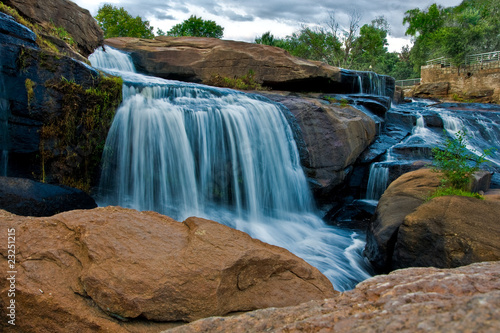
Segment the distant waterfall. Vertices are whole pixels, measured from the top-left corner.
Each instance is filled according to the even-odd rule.
[[[299,160],[299,156],[290,127],[279,106],[263,98],[234,91],[143,76],[134,72],[132,63],[126,54],[107,47],[107,52],[97,51],[90,58],[93,65],[112,74],[123,76],[124,82],[124,100],[117,112],[108,136],[103,156],[103,170],[98,201],[102,205],[119,205],[140,210],[154,210],[181,220],[193,215],[210,218],[243,231],[266,242],[286,248],[318,268],[329,277],[337,290],[349,289],[370,275],[361,255],[363,246],[362,235],[328,226],[315,215],[312,198]]]
[[[8,121],[10,114],[9,103],[7,99],[6,90],[3,76],[0,74],[0,176],[7,176],[8,161],[9,145],[9,130]],[[2,60],[0,55],[0,73],[2,69]],[[0,44],[0,52],[2,48]]]

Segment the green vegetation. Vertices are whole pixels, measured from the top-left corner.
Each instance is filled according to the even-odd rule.
[[[118,8],[109,4],[105,4],[98,10],[98,14],[95,17],[104,34],[104,38],[119,37],[128,37],[147,38],[151,39],[154,38],[153,27],[149,25],[149,21],[143,21],[141,17],[137,16],[135,18],[128,13],[123,7]]]
[[[28,108],[30,108],[31,104],[35,97],[34,90],[35,83],[30,79],[28,77],[25,81],[25,86],[27,94],[27,98]]]
[[[61,50],[56,47],[53,43],[43,36],[44,34],[58,38],[62,40],[67,43],[69,50],[71,47],[76,45],[71,35],[62,27],[57,27],[52,23],[45,27],[35,24],[33,24],[24,18],[18,13],[16,9],[10,7],[0,2],[0,11],[13,17],[15,21],[25,26],[31,30],[37,35],[36,42],[41,49],[47,52],[54,53],[52,54],[62,55]]]
[[[462,65],[467,54],[481,53],[500,50],[500,39],[498,35],[500,28],[500,2],[496,0],[464,0],[459,6],[445,8],[434,4],[423,11],[417,8],[407,11],[403,23],[408,25],[406,34],[413,37],[414,45],[411,51],[411,59],[417,72],[427,60],[443,57],[447,58],[456,66]]]
[[[442,185],[431,197],[442,195],[464,195],[476,197],[478,195],[468,192],[469,188],[471,177],[474,172],[478,171],[481,164],[486,161],[486,156],[490,155],[493,150],[487,150],[480,156],[472,153],[467,149],[466,140],[467,134],[465,130],[457,131],[456,138],[447,138],[444,147],[436,147],[432,149],[434,161],[434,170],[443,174]]]
[[[259,83],[255,82],[255,74],[253,70],[249,70],[247,74],[243,76],[239,77],[232,78],[224,77],[218,74],[212,76],[208,83],[209,85],[228,88],[244,90],[263,90],[262,86]]]
[[[58,181],[62,184],[78,188],[90,192],[91,183],[98,171],[107,133],[113,119],[115,111],[121,102],[122,86],[123,82],[121,78],[115,77],[105,77],[96,78],[98,84],[94,87],[86,89],[74,81],[62,77],[59,81],[46,83],[47,88],[51,89],[61,94],[62,115],[53,115],[46,120],[40,131],[40,152],[42,167],[41,181],[45,180],[46,165],[70,165],[72,171],[64,173]]]
[[[174,26],[168,31],[167,35],[177,37],[184,36],[205,37],[222,38],[223,34],[224,28],[218,25],[217,25],[215,21],[208,20],[204,20],[193,15],[188,19],[181,23]]]

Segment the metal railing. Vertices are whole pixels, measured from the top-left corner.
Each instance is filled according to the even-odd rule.
[[[492,52],[483,53],[479,54],[475,54],[466,56],[465,64],[481,64],[489,62],[498,61],[500,61],[500,51],[494,51]]]
[[[449,58],[442,57],[426,61],[427,65],[440,65],[444,67],[448,67],[451,66],[451,62],[447,59]]]
[[[395,85],[401,87],[411,86],[420,84],[421,80],[421,78],[417,78],[415,79],[397,80],[396,79]]]

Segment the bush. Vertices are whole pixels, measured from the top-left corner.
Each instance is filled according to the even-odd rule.
[[[462,193],[467,192],[469,184],[471,180],[471,176],[474,172],[478,171],[481,164],[486,161],[485,157],[491,154],[493,150],[485,150],[481,156],[472,153],[467,149],[466,142],[467,133],[464,129],[457,132],[456,138],[447,138],[443,148],[435,147],[432,149],[433,157],[434,170],[443,173],[442,185],[433,196],[440,196],[435,194],[446,195],[465,195]]]

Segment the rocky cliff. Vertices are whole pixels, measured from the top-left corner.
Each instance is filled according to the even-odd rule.
[[[64,54],[74,55],[49,46],[57,38],[53,36],[50,40],[39,32],[35,33],[20,21],[31,27],[34,25],[24,20],[13,8],[3,6],[2,9],[15,17],[0,13],[0,45],[2,56],[0,60],[0,97],[2,101],[2,113],[6,121],[9,135],[2,143],[2,149],[8,152],[8,176],[34,177],[40,180],[74,186],[89,191],[98,177],[100,159],[109,127],[115,110],[121,101],[121,80],[103,75],[80,60],[82,56],[78,54],[77,59]],[[43,23],[44,18],[48,20],[46,10],[57,8],[57,13],[49,14],[62,19],[64,5],[57,6],[51,2],[51,6],[46,7],[31,20]],[[99,43],[91,34],[87,43],[78,44],[84,55]],[[39,4],[28,4],[24,2],[15,3],[28,14]],[[86,12],[93,23],[79,22],[80,26],[92,27],[95,23],[90,15]],[[75,11],[68,8],[66,21],[71,21]],[[67,1],[62,2],[68,2],[70,7],[76,5]],[[80,32],[80,37],[84,38],[85,34]]]

